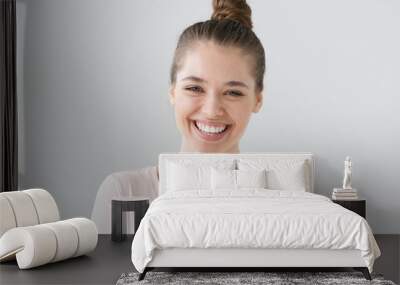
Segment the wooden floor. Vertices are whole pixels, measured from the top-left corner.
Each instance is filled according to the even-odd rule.
[[[381,251],[381,256],[376,261],[374,265],[374,270],[378,273],[382,273],[386,279],[391,280],[397,284],[400,284],[400,235],[375,235],[375,238],[378,244]]]
[[[101,235],[96,250],[87,256],[83,256],[27,270],[19,270],[15,261],[0,264],[0,285],[11,284],[115,284],[119,277],[122,273],[135,271],[130,259],[131,237],[120,243],[112,242],[110,236],[105,235]],[[377,235],[375,236],[383,255],[375,261],[374,272],[380,273],[384,274],[385,278],[393,281],[399,284],[400,274],[400,235]]]

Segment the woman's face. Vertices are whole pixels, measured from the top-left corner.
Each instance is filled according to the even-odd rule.
[[[244,133],[252,112],[258,112],[262,104],[262,93],[256,92],[255,79],[251,74],[252,58],[244,54],[239,48],[218,46],[211,41],[202,41],[189,48],[183,58],[179,69],[176,75],[176,82],[171,86],[169,94],[170,102],[174,105],[176,124],[182,135],[181,152],[200,152],[239,153],[239,140]]]

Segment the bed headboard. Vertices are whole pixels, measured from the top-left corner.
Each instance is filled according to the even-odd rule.
[[[294,159],[299,160],[304,160],[306,164],[308,171],[306,171],[306,178],[308,182],[308,189],[305,190],[308,192],[314,192],[314,181],[315,165],[314,158],[312,153],[301,152],[285,153],[237,153],[233,154],[225,153],[189,153],[161,153],[159,156],[159,195],[165,193],[166,189],[166,168],[167,162],[171,161],[175,161],[185,159],[206,159],[211,161],[215,160],[226,159],[232,159],[234,162],[238,159],[253,159],[258,160],[258,159],[275,161],[280,160]]]

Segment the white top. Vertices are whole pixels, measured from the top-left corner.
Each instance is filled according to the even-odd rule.
[[[91,218],[96,224],[100,234],[111,234],[111,201],[116,198],[119,199],[130,199],[134,197],[139,200],[144,197],[152,201],[158,196],[158,181],[157,166],[148,167],[129,171],[125,171],[113,173],[107,176],[100,186],[98,191],[92,211]],[[134,233],[134,213],[127,212],[126,217],[127,233]]]
[[[128,196],[124,197],[118,196],[116,196],[111,199],[114,201],[142,201],[151,199],[148,197],[150,196]]]

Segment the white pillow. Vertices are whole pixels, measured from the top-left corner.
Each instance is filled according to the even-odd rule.
[[[209,181],[210,180],[206,178],[209,176],[210,167],[206,167],[186,166],[174,163],[170,163],[168,166],[168,170],[169,174],[167,187],[168,191],[178,191],[194,189],[205,189],[210,188]]]
[[[214,190],[225,189],[238,190],[242,188],[266,188],[267,184],[267,178],[265,169],[257,170],[248,170],[250,171],[242,170],[231,170],[219,169],[211,168],[211,189]]]
[[[218,169],[214,168],[211,168],[211,188],[212,190],[225,189],[236,189],[236,170],[232,170]]]
[[[167,191],[177,191],[199,189],[203,189],[211,190],[211,168],[213,167],[217,169],[234,169],[235,165],[235,160],[218,160],[214,161],[197,159],[191,160],[186,160],[168,161],[166,165],[167,178],[166,185]]]
[[[264,168],[260,170],[236,170],[237,182],[237,188],[267,188],[267,172]]]
[[[267,189],[280,190],[307,191],[310,187],[307,177],[307,167],[306,161],[297,159],[238,159],[238,168],[241,170],[254,170],[267,169]]]

